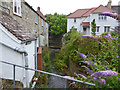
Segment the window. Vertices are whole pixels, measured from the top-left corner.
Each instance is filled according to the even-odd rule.
[[[104,32],[110,32],[110,27],[109,26],[105,26],[104,28]]]
[[[17,15],[21,16],[21,0],[13,0],[13,13]]]
[[[35,23],[38,24],[38,16],[35,12]]]
[[[76,18],[74,18],[74,22],[76,22]]]
[[[96,28],[96,32],[99,32],[100,27],[98,25]]]
[[[99,20],[107,20],[107,16],[103,15],[99,15]]]

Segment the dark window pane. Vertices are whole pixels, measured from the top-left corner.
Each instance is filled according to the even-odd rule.
[[[104,32],[106,32],[106,27],[104,27]]]
[[[74,18],[74,22],[76,22],[76,18]]]

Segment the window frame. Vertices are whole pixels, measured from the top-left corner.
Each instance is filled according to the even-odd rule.
[[[107,20],[107,16],[103,15],[99,15],[98,19],[99,17],[99,20]]]
[[[21,0],[13,0],[13,14],[20,16],[21,16],[21,7],[22,9],[21,4]],[[15,2],[16,4],[16,12],[15,9]]]
[[[107,32],[107,33],[110,32],[110,26],[104,26],[104,33]]]

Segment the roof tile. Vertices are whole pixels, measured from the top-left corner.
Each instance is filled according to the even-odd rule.
[[[1,24],[10,32],[16,37],[20,40],[23,40],[34,39],[33,35],[26,30],[23,25],[20,24],[15,20],[8,14],[4,12],[0,12],[0,24]]]
[[[102,5],[99,6],[99,7],[87,9],[79,9],[74,12],[68,16],[66,17],[71,18],[77,18],[86,17],[90,15],[91,13],[102,12],[116,12],[114,11],[113,10],[106,7]]]

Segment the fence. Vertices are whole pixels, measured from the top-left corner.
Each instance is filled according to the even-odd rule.
[[[13,66],[13,87],[11,88],[15,88],[16,83],[16,79],[15,78],[16,74],[15,71],[16,67],[23,68],[27,70],[29,70],[41,73],[53,76],[53,77],[57,77],[63,79],[65,79],[66,82],[68,80],[80,83],[91,86],[95,86],[95,84],[90,83],[81,81],[79,80],[74,79],[63,76],[52,73],[47,72],[39,70],[37,70],[30,68],[18,65],[7,62],[3,61],[0,61],[0,63],[8,64],[9,65]],[[57,80],[58,82],[60,81],[58,80]],[[65,86],[66,88],[66,85]],[[32,86],[32,88],[33,88],[33,87]]]

